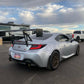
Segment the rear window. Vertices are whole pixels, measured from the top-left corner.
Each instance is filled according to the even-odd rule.
[[[81,34],[81,31],[75,31],[74,34]]]
[[[45,40],[51,37],[53,35],[51,34],[43,34],[43,37],[36,37],[36,35],[31,36],[32,39],[41,40]]]

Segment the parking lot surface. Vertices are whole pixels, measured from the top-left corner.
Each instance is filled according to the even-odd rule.
[[[82,43],[84,42],[80,43],[80,55],[78,56],[74,56],[66,60],[62,61],[58,69],[54,71],[50,71],[43,68],[33,67],[30,68],[30,69],[26,66],[17,64],[13,62],[9,62],[8,59],[8,49],[10,45],[6,45],[0,46],[0,84],[84,84],[84,43]]]

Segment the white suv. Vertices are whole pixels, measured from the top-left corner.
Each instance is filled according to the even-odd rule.
[[[72,38],[73,38],[77,41],[79,42],[80,40],[83,41],[84,41],[84,31],[74,31],[73,35],[72,33]]]

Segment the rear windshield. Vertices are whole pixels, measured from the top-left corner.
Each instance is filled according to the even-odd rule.
[[[53,35],[51,34],[43,34],[43,37],[36,37],[36,35],[31,36],[32,39],[41,40],[45,40],[51,37]]]
[[[81,31],[75,31],[74,34],[81,34]]]

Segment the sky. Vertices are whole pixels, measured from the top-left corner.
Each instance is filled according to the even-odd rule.
[[[10,21],[12,21],[17,24],[30,24],[31,26],[31,28],[41,28],[45,30],[48,30],[52,32],[58,32],[67,33],[71,33],[75,30],[84,30],[84,0],[0,0],[0,22],[2,23],[6,23]]]

